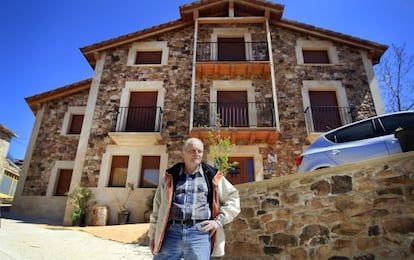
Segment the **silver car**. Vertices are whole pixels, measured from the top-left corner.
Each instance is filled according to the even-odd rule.
[[[331,130],[323,134],[314,141],[298,158],[296,162],[298,172],[305,172],[323,168],[332,167],[385,156],[402,152],[399,142],[394,135],[394,131],[398,128],[414,128],[414,111],[404,111],[380,115],[359,121]]]

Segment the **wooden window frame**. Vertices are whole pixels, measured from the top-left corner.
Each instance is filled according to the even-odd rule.
[[[140,180],[139,187],[142,188],[157,188],[158,184],[153,186],[146,186],[145,183],[145,170],[158,170],[157,175],[158,173],[157,180],[159,181],[160,166],[161,156],[142,156],[141,159],[141,165]],[[152,165],[153,162],[150,162],[148,160],[153,160],[158,160],[158,166]],[[149,159],[147,160],[146,159],[147,157]],[[154,174],[156,173],[151,173]]]
[[[127,61],[127,66],[148,66],[152,67],[157,66],[163,66],[168,65],[168,59],[169,49],[166,41],[151,41],[147,42],[140,42],[133,44],[129,50]],[[139,60],[138,53],[147,53],[149,56],[152,53],[160,53],[160,60],[158,63],[158,56],[156,63],[151,63],[155,61],[148,61],[140,63],[136,61]]]
[[[66,196],[66,193],[69,192],[71,182],[69,179],[69,183],[62,183],[63,179],[62,176],[63,172],[65,174],[69,174],[70,171],[70,175],[72,178],[73,173],[73,169],[59,169],[56,183],[56,189],[54,195],[55,196]],[[61,187],[64,185],[67,189],[66,190],[62,192],[60,188]]]
[[[155,64],[160,65],[162,62],[162,50],[158,50],[160,51],[137,51],[136,56],[135,63],[133,64],[138,65],[144,65]]]
[[[304,64],[328,64],[332,63],[330,61],[328,50],[324,49],[322,50],[302,49]]]
[[[128,169],[130,156],[128,155],[115,155],[113,156],[112,156],[110,169],[108,187],[126,187],[127,181]],[[119,176],[117,175],[122,175],[121,174],[126,176]],[[121,178],[121,182],[120,183],[119,178]]]
[[[82,129],[84,116],[83,114],[72,114],[71,117],[70,123],[69,125],[67,134],[69,134],[74,135],[72,134],[78,135],[80,134]]]

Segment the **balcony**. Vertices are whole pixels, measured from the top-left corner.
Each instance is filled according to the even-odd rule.
[[[267,42],[197,42],[196,71],[197,78],[201,78],[205,76],[213,76],[216,78],[223,75],[235,76],[240,75],[244,75],[248,77],[259,75],[266,79],[270,79],[270,72]]]
[[[322,106],[311,106],[304,109],[305,117],[308,133],[322,132],[326,132],[330,130],[356,121],[356,112],[355,108],[351,107]]]
[[[243,144],[268,143],[273,144],[277,141],[278,135],[276,130],[275,123],[273,103],[261,103],[257,102],[243,103],[220,103],[196,102],[194,105],[194,116],[193,127],[190,136],[208,140],[209,134],[216,125],[221,125],[221,132],[222,136],[230,136],[232,143]]]
[[[161,107],[119,107],[114,112],[115,115],[111,131],[109,135],[116,144],[121,145],[147,145],[154,144],[159,140],[161,140],[161,130],[162,116],[163,112]]]

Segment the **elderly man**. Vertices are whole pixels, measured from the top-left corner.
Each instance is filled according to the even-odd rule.
[[[225,240],[223,226],[233,220],[240,213],[239,193],[231,183],[216,169],[202,161],[204,146],[201,140],[193,137],[185,141],[182,152],[183,162],[175,165],[167,170],[160,182],[155,195],[153,211],[150,221],[150,229],[149,233],[150,247],[155,259],[210,259],[210,256],[224,256],[224,246]]]

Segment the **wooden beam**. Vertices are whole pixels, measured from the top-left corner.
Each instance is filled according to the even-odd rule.
[[[264,17],[259,17],[253,16],[251,17],[200,17],[199,19],[199,23],[202,24],[215,24],[234,23],[262,23],[266,22]]]

